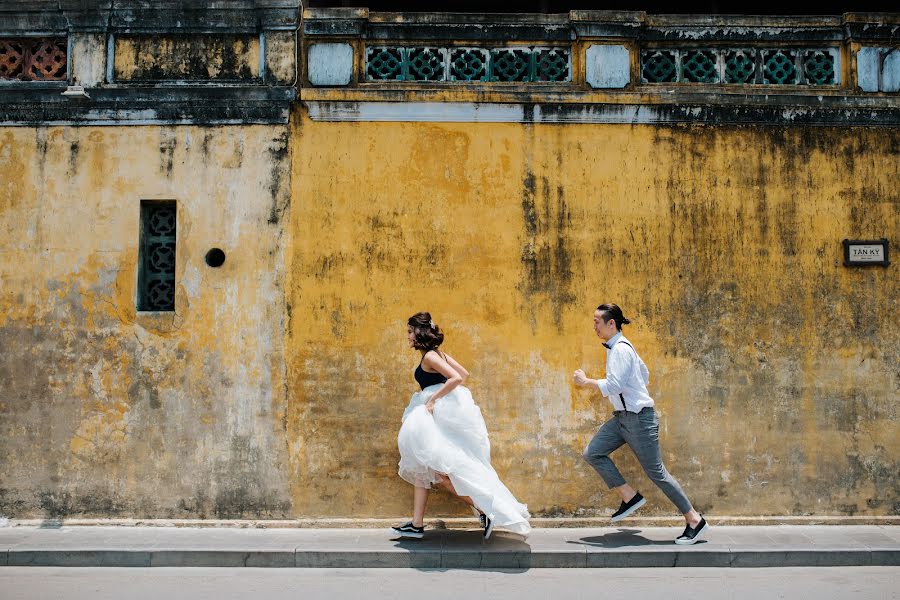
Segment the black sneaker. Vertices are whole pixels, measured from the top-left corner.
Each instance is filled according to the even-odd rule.
[[[612,516],[610,520],[614,522],[622,520],[628,517],[638,509],[645,504],[645,500],[640,493],[636,493],[634,497],[627,503],[623,501],[617,511]]]
[[[493,529],[493,521],[488,517],[484,514],[484,531],[483,536],[484,540],[489,539],[492,533]]]
[[[401,525],[392,527],[392,531],[398,534],[402,537],[413,538],[420,539],[424,537],[424,527],[417,527],[413,525],[411,521]]]
[[[693,528],[689,525],[687,525],[683,533],[675,539],[675,544],[682,545],[691,545],[697,542],[701,536],[701,534],[708,529],[707,523],[701,514],[701,519],[696,528]]]

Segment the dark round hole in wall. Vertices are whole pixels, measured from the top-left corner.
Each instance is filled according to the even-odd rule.
[[[211,267],[216,268],[220,267],[224,263],[225,259],[225,253],[221,249],[217,248],[211,248],[207,253],[205,257],[206,264]]]

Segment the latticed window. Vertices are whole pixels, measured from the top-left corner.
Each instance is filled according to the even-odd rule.
[[[67,65],[67,38],[36,38],[0,38],[0,80],[37,81],[66,81],[68,76]]]
[[[141,201],[141,230],[140,241],[137,310],[142,311],[174,311],[175,307],[176,209],[176,201]]]
[[[382,46],[366,48],[366,77],[368,81],[448,81],[471,82],[571,82],[571,51],[567,48],[546,48],[522,46],[503,48],[457,47],[447,48],[423,47],[399,47]]]
[[[641,51],[641,74],[643,83],[704,83],[829,86],[838,85],[838,49],[760,48],[656,48]]]

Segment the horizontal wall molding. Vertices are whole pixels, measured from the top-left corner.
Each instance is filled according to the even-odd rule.
[[[556,124],[648,124],[700,123],[711,125],[744,124],[848,126],[900,126],[900,111],[889,109],[857,108],[812,108],[801,106],[721,106],[674,104],[631,105],[615,104],[519,104],[460,102],[378,102],[304,101],[309,117],[314,121],[385,122],[535,123]]]
[[[60,95],[60,90],[36,90],[8,89],[3,91],[4,101],[0,103],[0,126],[70,125],[74,126],[113,125],[183,124],[196,125],[255,124],[288,124],[291,102],[296,99],[296,90],[291,87],[232,87],[204,88],[181,86],[183,87],[115,88],[91,89],[89,99],[69,99]]]

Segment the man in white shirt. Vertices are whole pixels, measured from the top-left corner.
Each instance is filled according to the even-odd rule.
[[[659,423],[654,407],[654,402],[648,393],[649,371],[631,344],[621,333],[621,326],[631,322],[623,316],[621,308],[614,304],[601,304],[594,313],[594,330],[607,349],[606,378],[597,380],[588,378],[581,369],[575,371],[574,380],[577,385],[598,388],[603,396],[609,399],[614,409],[614,417],[604,424],[585,449],[584,458],[598,472],[610,489],[616,489],[622,500],[620,507],[610,518],[615,522],[628,517],[645,503],[645,499],[627,483],[608,455],[626,443],[632,449],[645,472],[682,513],[686,521],[685,531],[675,540],[676,544],[694,544],[708,528],[706,521],[693,507],[679,484],[663,465],[658,441]]]

